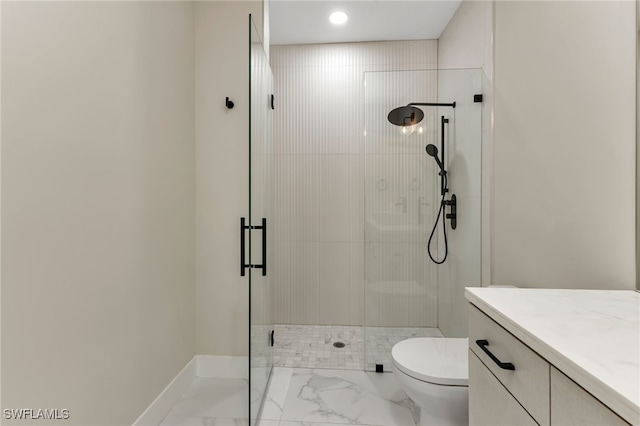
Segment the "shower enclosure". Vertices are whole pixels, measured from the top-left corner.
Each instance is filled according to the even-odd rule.
[[[271,89],[271,69],[256,34],[252,38],[251,103],[251,224],[258,227],[266,217],[267,239],[260,230],[252,230],[251,263],[260,263],[266,246],[267,270],[251,268],[251,340],[250,344],[251,424],[256,421],[272,365],[299,368],[357,369],[371,371],[391,371],[390,350],[396,342],[414,336],[466,337],[465,286],[480,286],[481,270],[480,214],[482,70],[367,71],[378,58],[360,53],[392,50],[389,45],[275,46],[270,50],[274,84]],[[430,260],[427,248],[441,201],[441,169],[424,148],[431,143],[444,153],[449,189],[446,198],[457,195],[458,221],[456,230],[446,221],[449,255],[441,266]],[[456,103],[455,107],[420,106],[425,118],[414,126],[397,127],[386,119],[393,108],[412,103]],[[443,232],[440,224],[432,239],[432,253],[436,259],[443,259]],[[412,53],[427,50],[428,44],[415,42]],[[275,348],[270,347],[268,335],[275,328]],[[276,91],[276,110],[271,110],[271,90]]]

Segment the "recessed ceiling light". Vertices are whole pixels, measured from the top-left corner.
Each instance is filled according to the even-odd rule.
[[[341,25],[347,22],[348,18],[348,16],[345,12],[339,11],[337,11],[332,13],[329,17],[330,22],[336,25]]]

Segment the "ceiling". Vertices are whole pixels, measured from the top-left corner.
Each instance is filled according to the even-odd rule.
[[[446,0],[442,1],[428,0],[373,0],[339,1],[327,0],[323,1],[303,0],[270,0],[269,5],[270,39],[272,45],[393,40],[438,39],[462,0]],[[350,18],[342,27],[331,24],[328,19],[331,13],[339,10],[346,12]]]

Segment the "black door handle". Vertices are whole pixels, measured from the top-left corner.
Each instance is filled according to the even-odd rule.
[[[266,276],[267,254],[267,229],[266,218],[262,218],[262,226],[254,226],[246,225],[245,217],[241,217],[240,224],[240,249],[241,251],[240,258],[241,276],[245,276],[245,268],[257,268],[262,269],[262,276]],[[245,260],[245,230],[255,230],[262,230],[262,264],[258,265],[251,264],[247,264]]]
[[[266,218],[262,218],[262,276],[266,276],[267,272],[267,225]]]
[[[245,276],[245,269],[251,265],[246,264],[245,259],[245,230],[247,227],[245,224],[245,218],[241,216],[240,225],[240,268],[241,276]]]
[[[500,368],[508,370],[515,370],[515,366],[509,362],[505,363],[500,361],[495,355],[491,353],[487,347],[489,344],[488,340],[480,339],[482,340],[476,340],[476,344],[497,364]]]

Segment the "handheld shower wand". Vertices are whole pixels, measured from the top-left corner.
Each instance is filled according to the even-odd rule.
[[[445,169],[444,170],[444,166],[438,156],[438,150],[436,146],[432,144],[428,144],[425,149],[427,154],[435,159],[436,162],[440,169],[440,173],[438,173],[442,176],[446,174],[447,173]]]

